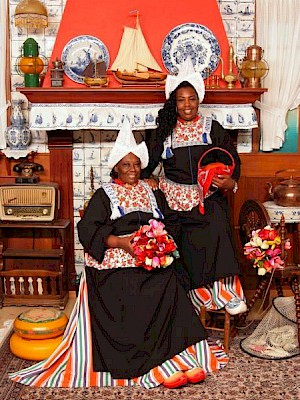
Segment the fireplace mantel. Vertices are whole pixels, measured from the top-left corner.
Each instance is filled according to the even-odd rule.
[[[30,103],[108,103],[131,104],[152,104],[163,103],[165,99],[164,87],[136,87],[108,88],[104,87],[98,88],[89,88],[85,87],[81,88],[42,88],[20,87],[16,89],[26,96]],[[229,89],[222,88],[218,89],[206,89],[203,104],[245,104],[249,103],[253,104],[268,89],[264,88],[243,88]]]

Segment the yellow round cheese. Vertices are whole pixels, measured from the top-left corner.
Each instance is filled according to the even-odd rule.
[[[41,361],[49,357],[56,349],[62,341],[63,335],[54,338],[48,339],[25,339],[15,333],[11,336],[10,343],[10,348],[12,353],[16,356],[23,359],[37,361]]]
[[[65,313],[61,311],[54,308],[48,308],[41,307],[37,308],[33,308],[20,314],[14,321],[14,330],[17,334],[23,338],[30,339],[46,339],[51,338],[62,335],[64,331],[68,321],[68,319]]]

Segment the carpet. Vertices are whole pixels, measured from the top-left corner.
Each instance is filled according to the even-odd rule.
[[[244,353],[239,346],[240,340],[246,336],[244,332],[232,340],[230,351],[230,361],[226,368],[210,376],[202,383],[172,390],[161,387],[149,390],[138,388],[121,387],[117,388],[105,388],[69,389],[33,388],[12,382],[8,379],[7,374],[32,365],[33,361],[25,361],[13,356],[9,349],[9,338],[4,342],[0,350],[0,400],[7,400],[96,400],[199,400],[260,400],[264,399],[271,400],[293,400],[300,399],[300,356],[285,360],[273,361],[256,358]]]

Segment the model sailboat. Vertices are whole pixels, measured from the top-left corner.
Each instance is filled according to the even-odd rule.
[[[108,81],[107,73],[106,69],[106,65],[104,61],[98,61],[95,55],[95,59],[90,62],[85,69],[82,74],[84,83],[88,86],[103,86],[107,85]]]
[[[162,70],[150,52],[139,23],[139,16],[137,12],[136,27],[132,28],[125,26],[118,54],[111,67],[116,80],[123,84],[164,84],[167,74],[163,73]]]

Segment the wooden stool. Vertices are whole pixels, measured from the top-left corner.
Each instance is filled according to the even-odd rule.
[[[235,329],[231,325],[231,315],[224,309],[217,310],[213,310],[207,309],[204,305],[199,308],[201,309],[200,318],[203,325],[207,330],[215,331],[220,332],[224,332],[223,340],[223,344],[225,352],[227,353],[229,352],[230,338],[235,336]],[[220,316],[222,316],[223,327],[218,326],[217,322],[220,321]]]

